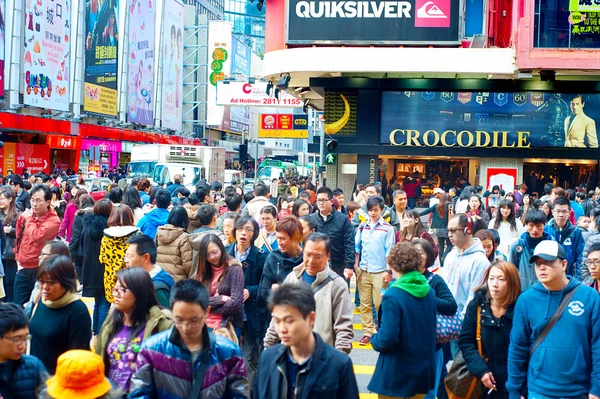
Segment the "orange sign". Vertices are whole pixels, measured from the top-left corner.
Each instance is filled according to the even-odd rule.
[[[67,136],[59,135],[47,135],[47,144],[53,149],[60,149],[79,150],[81,141],[80,137]]]

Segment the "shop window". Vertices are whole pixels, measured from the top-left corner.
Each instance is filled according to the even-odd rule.
[[[535,0],[534,27],[534,47],[543,48],[600,48],[600,6],[587,5],[596,2],[585,0]]]

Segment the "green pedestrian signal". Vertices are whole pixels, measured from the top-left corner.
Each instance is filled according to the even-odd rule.
[[[328,153],[326,156],[326,164],[328,165],[332,165],[336,163],[337,159],[337,154],[333,153]]]

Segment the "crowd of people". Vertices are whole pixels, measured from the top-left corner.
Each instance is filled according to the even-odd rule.
[[[545,196],[534,201],[523,184],[513,193],[470,186],[435,189],[428,207],[418,211],[401,185],[387,196],[376,183],[359,186],[348,203],[341,188],[315,187],[305,179],[257,183],[249,193],[243,187],[201,182],[191,189],[182,185],[181,175],[165,187],[153,187],[148,179],[118,180],[103,199],[95,200],[83,185],[66,182],[59,176],[22,176],[11,174],[0,189],[0,251],[2,262],[0,279],[0,398],[302,398],[358,398],[360,392],[349,355],[355,345],[373,348],[379,355],[368,389],[380,398],[565,398],[600,398],[600,210],[597,191],[567,191],[548,185]],[[353,308],[360,313],[362,334],[354,334]],[[356,279],[356,296],[350,297],[349,280]],[[92,315],[81,297],[94,299]],[[471,389],[461,393],[466,372]]]

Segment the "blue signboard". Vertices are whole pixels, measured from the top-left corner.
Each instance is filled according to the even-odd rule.
[[[251,51],[250,47],[234,37],[232,41],[232,56],[231,71],[231,75],[234,76],[240,75],[244,77],[249,77],[251,73]]]
[[[508,93],[480,92],[443,92],[437,93],[425,92],[421,95],[416,95],[412,92],[382,92],[380,135],[381,143],[402,146],[435,147],[514,148],[550,148],[554,147],[599,148],[595,122],[600,120],[600,94],[583,95],[559,93],[527,92]]]

